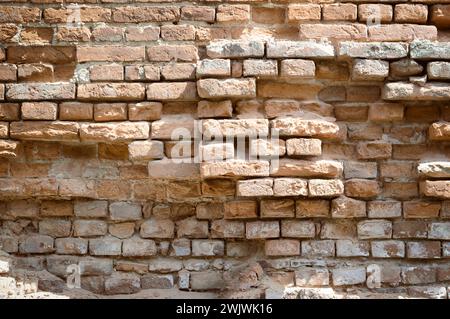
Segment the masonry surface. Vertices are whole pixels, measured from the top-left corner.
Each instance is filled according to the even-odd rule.
[[[372,294],[448,299],[450,280],[450,6],[449,0],[333,1],[233,0],[192,2],[171,0],[47,0],[15,1],[1,0],[0,5],[0,249],[0,284],[12,286],[25,270],[38,276],[40,289],[58,292],[64,290],[70,264],[80,266],[82,289],[101,295],[132,294],[148,289],[170,289],[174,291],[211,292],[230,297],[345,297],[351,288]]]

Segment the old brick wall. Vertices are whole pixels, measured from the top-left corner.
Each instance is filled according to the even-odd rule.
[[[233,286],[233,279],[240,279],[242,289],[254,286],[255,296],[264,296],[263,277],[274,283],[268,296],[285,286],[297,292],[306,287],[341,288],[351,287],[416,296],[447,298],[450,272],[450,41],[450,1],[442,0],[335,1],[331,0],[231,0],[194,2],[171,0],[0,0],[0,242],[2,249],[15,257],[15,269],[46,270],[64,280],[69,265],[80,265],[84,289],[104,294],[133,293],[146,288],[177,288],[183,290],[218,290]]]

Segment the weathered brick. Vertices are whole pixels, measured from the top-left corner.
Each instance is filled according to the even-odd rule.
[[[285,176],[308,177],[320,177],[329,178],[341,176],[343,168],[341,163],[336,161],[321,160],[317,161],[296,160],[292,159],[281,159],[278,164],[278,167],[271,167],[271,175],[276,176]]]
[[[392,151],[392,144],[382,141],[375,141],[373,142],[362,142],[357,145],[357,152],[360,159],[385,159],[391,157]]]
[[[154,100],[195,100],[197,96],[196,88],[196,84],[192,82],[180,82],[176,83],[155,83],[147,85],[147,98]]]
[[[192,272],[190,275],[190,285],[191,289],[196,290],[219,289],[223,288],[224,284],[223,274],[221,272],[209,271],[201,271],[197,272]]]
[[[441,208],[441,204],[436,202],[414,201],[403,202],[403,214],[405,218],[430,218],[439,216],[439,212]]]
[[[269,163],[266,161],[251,161],[233,160],[231,161],[217,162],[205,163],[201,163],[200,170],[201,175],[203,178],[224,177],[254,177],[269,176]]]
[[[227,98],[231,97],[240,98],[248,98],[256,96],[256,84],[254,79],[249,78],[245,79],[228,79],[224,80],[214,79],[202,79],[197,82],[197,87],[199,96],[203,98]]]
[[[220,240],[207,240],[195,239],[197,240],[192,240],[192,252],[193,256],[223,256],[224,254],[224,242]]]
[[[238,181],[237,188],[237,196],[273,196],[273,179],[254,179],[252,180]]]
[[[281,66],[280,75],[285,77],[300,78],[311,78],[315,76],[315,70],[316,70],[314,62],[309,60],[293,59],[288,60],[281,60]]]
[[[382,220],[370,220],[366,221],[359,222],[357,226],[358,236],[361,239],[387,239],[392,237],[392,224],[390,221]]]
[[[258,216],[257,205],[256,201],[244,200],[237,200],[233,201],[227,202],[224,205],[224,213],[225,219],[231,219],[250,218],[254,218]]]
[[[162,26],[161,27],[161,37],[163,40],[170,41],[184,41],[195,40],[195,27],[191,25],[164,25]]]
[[[339,127],[335,123],[321,120],[307,120],[296,118],[284,118],[280,119],[276,119],[271,121],[271,128],[278,130],[281,136],[288,136],[319,137],[327,138],[336,137],[339,131]]]
[[[232,117],[233,111],[232,103],[230,100],[220,101],[219,102],[202,100],[198,102],[198,114],[199,118],[228,118]]]
[[[368,257],[370,253],[370,243],[366,241],[360,241],[348,240],[336,240],[336,255],[339,257]]]
[[[268,136],[269,132],[269,124],[268,120],[262,119],[252,119],[230,120],[224,119],[226,120],[202,120],[202,132],[205,138],[209,138],[217,136],[217,138],[228,137],[245,137]]]
[[[393,10],[391,5],[385,4],[359,4],[358,7],[358,17],[359,21],[364,22],[369,22],[373,23],[380,22],[382,23],[391,22],[393,17]]]
[[[268,42],[267,47],[267,57],[270,58],[331,58],[335,56],[334,46],[328,43],[323,43],[311,41],[274,41],[272,42]]]
[[[211,223],[211,236],[214,238],[245,238],[245,226],[244,222],[238,221],[216,220]]]
[[[141,225],[140,232],[141,237],[146,238],[173,238],[174,236],[175,226],[174,222],[168,219],[156,218],[152,218],[147,220]]]
[[[426,259],[441,258],[441,245],[439,241],[425,241],[421,242],[407,242],[407,258],[420,259]]]
[[[402,100],[406,101],[417,100],[436,100],[436,101],[449,99],[450,93],[445,83],[436,82],[428,83],[420,86],[414,83],[398,82],[386,83],[383,89],[383,99],[388,100],[398,101]]]
[[[402,211],[402,206],[401,202],[393,201],[371,201],[367,203],[368,218],[392,218],[401,217]]]
[[[332,275],[333,285],[338,286],[343,286],[359,284],[366,282],[366,269],[363,267],[359,267],[357,268],[337,268],[332,270]]]
[[[427,66],[427,70],[428,78],[434,80],[445,80],[450,79],[450,63],[446,62],[429,62]]]
[[[143,47],[108,46],[96,47],[88,47],[82,46],[77,49],[77,61],[81,63],[82,62],[128,62],[143,61],[145,58],[145,48]]]
[[[408,220],[403,221],[395,221],[393,224],[393,238],[426,238],[428,231],[428,226],[426,222],[422,221]]]
[[[405,257],[405,246],[404,242],[400,241],[390,240],[384,241],[371,241],[371,248],[372,256],[376,258],[401,258]]]
[[[384,81],[387,76],[388,78],[389,72],[389,63],[386,61],[375,60],[363,59],[355,59],[353,62],[352,79],[356,81]]]
[[[222,40],[224,41],[216,41],[209,44],[206,46],[207,54],[210,58],[238,58],[261,57],[264,55],[264,43],[260,41],[245,41],[241,40],[237,41]]]
[[[305,267],[299,269],[295,271],[295,282],[296,286],[307,286],[305,287],[314,286],[312,287],[319,286],[329,286],[329,271],[325,268],[311,268]]]
[[[405,41],[409,42],[413,41],[417,39],[422,40],[433,40],[437,39],[437,28],[434,26],[423,25],[409,24],[386,24],[388,25],[372,26],[368,28],[369,38],[372,41]]]
[[[214,22],[215,18],[215,8],[206,6],[201,6],[195,5],[197,6],[185,6],[181,8],[181,19],[184,20],[197,21]]]
[[[19,118],[20,107],[19,104],[13,103],[0,103],[0,120],[5,121],[9,121],[18,120]]]
[[[370,198],[375,197],[381,193],[381,189],[379,184],[377,181],[361,179],[350,179],[345,182],[345,192],[346,196],[352,197],[363,198]]]
[[[15,83],[13,84],[6,84],[6,92],[5,97],[9,100],[30,100],[34,101],[39,100],[58,100],[75,99],[75,85],[68,83]]]
[[[160,159],[164,157],[164,144],[159,141],[136,141],[129,144],[128,147],[130,160],[135,161],[146,161],[154,159]]]
[[[110,216],[111,220],[118,221],[133,221],[141,219],[142,216],[141,207],[140,205],[123,202],[114,202],[116,203],[111,203],[109,206]]]
[[[80,130],[80,137],[82,141],[101,142],[124,142],[134,140],[143,140],[149,138],[149,131],[150,131],[148,123],[144,122],[121,122],[117,123],[104,123],[86,124],[82,124]]]
[[[303,40],[311,39],[354,40],[359,40],[367,38],[367,29],[366,25],[357,23],[347,24],[305,24],[300,24],[299,29],[300,39]]]
[[[425,181],[420,183],[420,192],[424,195],[429,197],[433,197],[437,198],[446,199],[450,198],[450,181]]]
[[[74,121],[81,120],[93,120],[93,104],[88,103],[72,102],[65,102],[59,104],[59,119],[62,120]]]
[[[4,140],[0,140],[0,157],[7,158],[15,158],[19,156],[19,153],[20,143],[19,143],[15,141]]]
[[[428,8],[426,5],[418,4],[396,4],[395,7],[395,21],[402,23],[414,23],[421,24],[427,22],[428,14]]]
[[[287,16],[288,22],[307,21],[317,21],[321,19],[321,6],[318,4],[290,4],[288,7]]]
[[[308,240],[301,242],[301,251],[303,257],[333,257],[335,254],[335,242],[332,240]]]
[[[41,203],[40,211],[40,215],[43,216],[55,217],[72,216],[74,213],[74,206],[72,202],[68,201],[45,201]]]
[[[349,161],[345,161],[344,164],[344,174],[345,178],[349,179],[352,178],[376,178],[377,176],[377,164],[372,162],[363,162]]]
[[[143,84],[135,83],[97,83],[95,84],[80,84],[78,87],[77,95],[79,99],[84,100],[91,100],[114,101],[131,101],[140,100],[144,98],[145,94],[145,87]]]
[[[88,249],[88,241],[87,239],[77,238],[59,238],[55,239],[55,244],[56,252],[57,254],[70,255],[83,255],[87,253]]]
[[[157,250],[155,242],[152,240],[143,239],[136,237],[132,238],[123,240],[122,247],[122,255],[128,257],[137,256],[141,257],[142,256],[151,256],[156,254]]]
[[[401,272],[402,282],[406,284],[421,284],[432,283],[436,282],[436,268],[428,266],[424,266],[418,265],[420,266],[408,266],[402,267]]]
[[[408,45],[405,43],[394,43],[372,42],[341,42],[339,45],[339,56],[343,56],[353,58],[378,59],[397,59],[402,58],[407,56],[408,52]]]
[[[22,115],[22,119],[33,120],[56,120],[57,114],[57,104],[48,102],[40,102],[38,103],[22,103],[22,109],[21,107]]]
[[[124,103],[103,103],[99,104],[94,104],[94,120],[98,122],[116,121],[127,120],[127,105]]]
[[[151,41],[155,41],[159,39],[160,32],[160,28],[155,26],[152,26],[138,27],[131,26],[126,28],[125,33],[126,40],[132,42]]]
[[[433,239],[449,240],[450,238],[450,222],[435,222],[431,223],[430,228],[428,234],[428,238]]]
[[[121,255],[122,251],[122,241],[119,239],[111,237],[102,237],[104,238],[92,239],[89,240],[89,250],[90,254],[96,256],[96,255],[103,256],[116,256]]]
[[[107,231],[107,226],[106,222],[102,221],[94,220],[76,220],[73,225],[74,229],[74,235],[78,237],[86,237],[99,236],[106,235]]]
[[[122,294],[131,294],[135,293],[139,291],[141,287],[140,278],[137,274],[132,273],[114,272],[111,276],[106,278],[104,283],[105,287],[105,293],[109,295]]]
[[[250,20],[250,5],[231,5],[225,4],[223,5],[219,5],[217,8],[216,18],[218,22],[228,23],[231,22],[245,22]]]
[[[66,237],[70,236],[71,230],[71,222],[67,220],[63,220],[47,219],[39,222],[39,233],[43,235],[46,235],[54,237]]]
[[[429,138],[432,140],[449,140],[450,138],[450,123],[444,122],[438,122],[432,124],[429,129]]]
[[[190,45],[160,45],[156,46],[151,46],[147,48],[147,55],[150,61],[159,62],[168,62],[172,61],[189,62],[193,62],[198,60],[198,50],[196,46]]]
[[[44,9],[43,16],[46,23],[73,23],[76,15],[78,19],[78,16],[75,8],[63,8],[50,8]],[[109,8],[95,7],[79,7],[79,16],[80,22],[106,22],[110,20],[111,15],[111,11]]]
[[[307,181],[303,179],[297,178],[277,178],[273,180],[273,196],[307,196],[308,194]]]
[[[286,239],[281,239],[277,240],[267,240],[265,243],[265,254],[268,256],[296,256],[300,255],[300,243],[298,240]]]
[[[281,220],[281,236],[284,237],[291,238],[289,237],[296,238],[314,238],[316,229],[314,223],[310,221],[285,220]]]
[[[308,184],[309,196],[316,197],[333,197],[337,196],[342,195],[344,191],[344,187],[343,183],[339,180],[316,179],[311,179]]]
[[[342,196],[333,200],[331,209],[332,217],[337,218],[351,218],[366,217],[366,202],[349,198]]]
[[[357,17],[357,7],[355,4],[347,3],[338,3],[334,4],[323,4],[322,14],[323,20],[328,21],[355,21]]]
[[[330,212],[330,205],[329,201],[325,200],[296,200],[296,217],[299,218],[323,217],[328,217]]]
[[[177,237],[198,238],[208,238],[209,233],[208,228],[208,221],[199,221],[193,217],[191,218],[184,219],[176,222],[177,233]]]
[[[94,218],[105,217],[107,216],[108,208],[108,202],[104,201],[101,201],[95,200],[93,201],[75,201],[74,206],[74,212],[77,217],[89,217]]]
[[[272,199],[268,200],[261,200],[260,205],[260,214],[262,218],[281,218],[294,217],[295,213],[295,202],[289,199],[285,200],[275,200]]]
[[[178,7],[170,6],[161,7],[143,6],[126,6],[122,7],[117,7],[113,9],[112,16],[112,21],[120,23],[132,23],[155,22],[161,22],[178,21],[180,17],[180,10]]]
[[[158,102],[139,102],[141,103],[131,104],[128,105],[128,116],[130,121],[150,121],[157,120],[161,118],[162,108],[162,104]]]
[[[246,239],[255,239],[274,238],[278,238],[280,235],[280,227],[278,221],[256,221],[252,222],[246,222]]]
[[[435,24],[438,28],[448,28],[450,25],[450,21],[449,17],[450,11],[450,5],[443,5],[437,4],[432,6],[431,6],[430,10],[431,22]]]
[[[54,251],[54,240],[52,237],[45,235],[27,235],[29,236],[19,238],[19,252],[26,254],[35,254],[50,253]]]
[[[11,123],[10,128],[10,136],[16,139],[31,140],[56,141],[78,140],[78,129],[79,125],[75,122],[57,122],[59,121],[52,122],[42,121],[34,122],[28,121],[26,122],[17,122]]]

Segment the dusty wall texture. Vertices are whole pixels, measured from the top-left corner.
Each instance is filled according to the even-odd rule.
[[[447,298],[450,275],[450,41],[450,1],[442,0],[335,1],[331,0],[233,0],[192,2],[172,0],[40,0],[18,1],[0,0],[0,242],[4,251],[14,258],[13,270],[45,271],[56,276],[44,282],[51,286],[67,276],[67,266],[80,265],[82,288],[102,294],[134,293],[142,289],[163,288],[197,291],[241,290],[247,296],[281,296],[285,287],[292,297],[354,288],[415,296]]]

